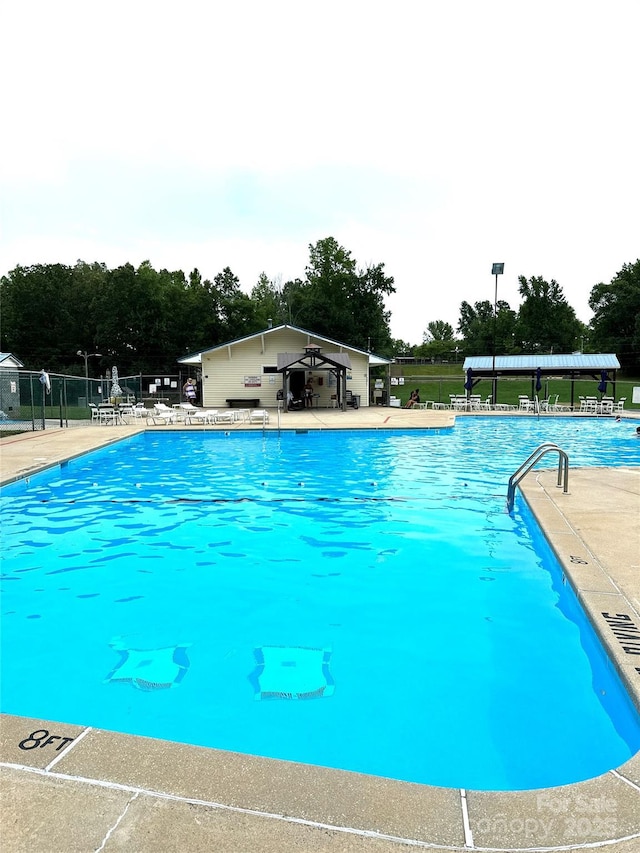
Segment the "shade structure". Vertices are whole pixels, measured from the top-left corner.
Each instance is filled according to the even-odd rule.
[[[612,383],[615,396],[616,375],[621,366],[616,355],[612,353],[572,353],[550,355],[540,354],[496,356],[494,365],[492,356],[474,356],[464,358],[463,371],[473,367],[475,386],[482,379],[496,379],[495,390],[499,380],[524,376],[530,377],[533,391],[537,370],[541,370],[541,378],[561,377],[570,381],[570,406],[574,406],[575,382],[589,378],[598,383],[598,376],[604,371],[607,375],[607,381]]]

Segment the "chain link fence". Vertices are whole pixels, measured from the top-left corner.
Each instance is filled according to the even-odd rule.
[[[92,419],[90,405],[111,401],[111,378],[104,377],[99,379],[2,367],[0,371],[0,434],[45,430],[49,428],[63,428],[83,425]],[[118,382],[123,394],[115,402],[122,403],[144,402],[149,408],[156,402],[177,403],[181,401],[182,375],[164,375],[140,376],[119,376]]]

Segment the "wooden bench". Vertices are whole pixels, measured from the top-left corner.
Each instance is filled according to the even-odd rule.
[[[260,398],[227,398],[226,402],[230,408],[259,408],[260,404]]]

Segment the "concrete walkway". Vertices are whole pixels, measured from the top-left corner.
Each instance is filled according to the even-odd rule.
[[[477,850],[581,850],[599,848],[620,853],[640,852],[640,753],[621,767],[586,782],[544,790],[507,793],[446,789],[118,734],[56,722],[3,716],[0,734],[1,799],[0,848],[4,853],[87,853],[97,851],[202,853],[212,851],[374,851],[394,853],[411,849]],[[555,472],[532,473],[523,483],[523,493],[543,529],[637,706],[640,702],[640,469],[572,469],[568,496],[555,486]],[[3,483],[137,431],[137,427],[95,427],[50,431],[2,440],[0,447]],[[452,414],[365,408],[356,412],[289,413],[286,428],[380,428],[412,426],[439,429],[452,423]]]

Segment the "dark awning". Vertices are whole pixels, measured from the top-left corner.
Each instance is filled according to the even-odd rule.
[[[351,369],[351,362],[348,353],[332,353],[326,354],[315,351],[300,353],[277,353],[277,370],[281,372],[292,369],[330,369],[334,368],[343,369]]]

